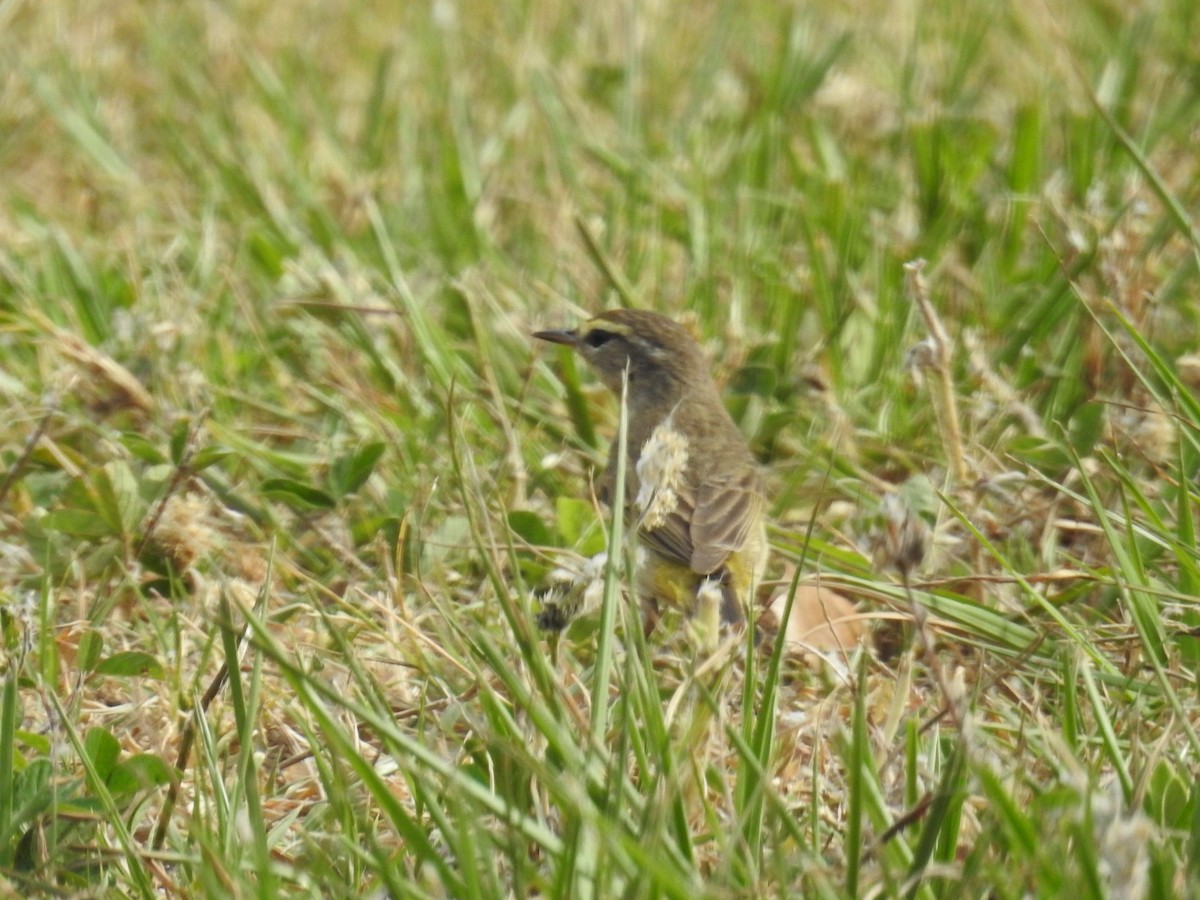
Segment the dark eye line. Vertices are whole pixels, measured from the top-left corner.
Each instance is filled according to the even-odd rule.
[[[598,348],[617,336],[615,333],[599,329],[594,329],[588,333],[584,339],[584,343],[591,348]]]

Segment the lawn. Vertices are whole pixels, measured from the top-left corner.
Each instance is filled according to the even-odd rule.
[[[385,3],[0,1],[0,896],[623,897],[1200,897],[1200,220],[1200,6],[1192,2],[641,2]],[[620,305],[659,310],[693,330],[765,475],[773,550],[757,626],[702,656],[677,615],[644,636],[630,583],[633,540],[594,498],[593,479],[622,423],[622,408],[569,353],[530,337]],[[765,608],[802,607],[821,589],[854,604],[835,643],[804,652]],[[557,634],[538,630],[550,586],[590,567],[598,605]]]

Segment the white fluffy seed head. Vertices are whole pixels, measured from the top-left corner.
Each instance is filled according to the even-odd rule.
[[[636,469],[640,487],[634,503],[641,527],[653,530],[664,525],[679,503],[679,492],[683,487],[689,456],[687,438],[674,427],[673,417],[668,415],[655,429],[642,447]]]

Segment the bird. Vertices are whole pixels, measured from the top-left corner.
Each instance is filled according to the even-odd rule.
[[[732,627],[744,622],[767,561],[764,500],[759,468],[746,440],[726,408],[701,347],[686,328],[667,316],[647,310],[616,309],[602,312],[574,329],[537,331],[532,337],[572,348],[618,398],[627,382],[627,452],[625,514],[644,551],[636,573],[637,591],[643,603],[647,631],[652,631],[663,603],[705,620],[703,626],[713,634],[721,623]],[[614,439],[596,490],[601,501],[612,506],[620,448]]]

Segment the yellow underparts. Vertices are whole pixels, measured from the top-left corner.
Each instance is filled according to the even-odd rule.
[[[657,607],[671,607],[690,615],[696,612],[697,595],[706,580],[720,583],[723,595],[722,619],[728,623],[742,622],[751,610],[753,593],[765,567],[767,543],[762,524],[752,530],[742,548],[730,554],[722,567],[711,573],[698,573],[686,565],[647,550],[638,570],[638,591],[643,600]]]

